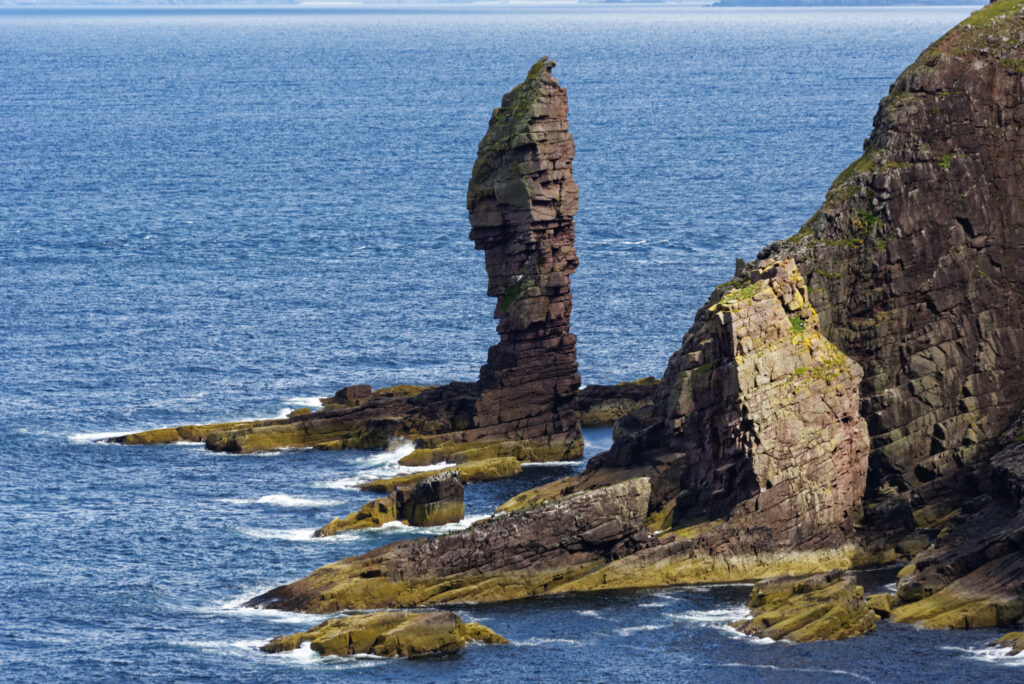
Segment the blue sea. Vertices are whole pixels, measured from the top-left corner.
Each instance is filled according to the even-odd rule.
[[[205,452],[200,446],[124,447],[96,443],[102,436],[162,426],[281,415],[349,384],[437,383],[474,378],[496,336],[482,258],[467,237],[465,187],[491,111],[538,57],[550,55],[569,94],[580,196],[573,319],[583,383],[611,383],[660,373],[711,289],[764,244],[791,234],[815,211],[833,177],[858,156],[876,107],[897,73],[971,8],[725,10],[667,5],[314,10],[0,11],[0,667],[0,681],[143,681],[917,681],[1024,680],[1024,661],[985,649],[997,631],[938,632],[885,624],[867,637],[830,644],[772,644],[741,636],[726,625],[741,616],[749,585],[707,586],[573,596],[459,607],[464,618],[482,621],[512,641],[511,646],[469,648],[457,656],[412,661],[262,654],[256,645],[318,622],[321,617],[241,608],[246,599],[334,560],[416,534],[444,534],[460,526],[413,531],[398,525],[312,541],[311,530],[371,499],[355,483],[400,470],[401,442],[382,453],[297,450],[239,456]],[[582,464],[528,465],[521,477],[467,487],[468,519],[483,517],[516,492],[577,471]],[[609,430],[587,430],[587,458],[610,446]],[[895,567],[861,575],[870,591],[894,582]]]

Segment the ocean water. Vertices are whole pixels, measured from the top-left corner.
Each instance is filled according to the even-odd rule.
[[[471,647],[458,656],[406,662],[261,654],[255,645],[319,621],[317,617],[239,608],[244,600],[333,560],[420,533],[397,525],[314,542],[311,530],[371,498],[352,485],[396,470],[401,443],[383,453],[298,450],[240,456],[208,453],[198,446],[124,447],[94,443],[102,435],[175,424],[279,415],[352,383],[436,382],[473,378],[496,337],[482,259],[467,238],[464,190],[490,111],[539,56],[550,55],[569,94],[580,192],[574,322],[584,383],[613,382],[661,372],[713,285],[730,277],[736,256],[751,259],[762,245],[793,233],[815,210],[833,177],[858,156],[878,101],[898,72],[929,43],[967,14],[970,8],[726,10],[665,6],[318,11],[0,11],[0,562],[0,679],[14,681],[318,681],[322,680],[425,681],[755,681],[905,681],[1024,680],[1024,662],[984,649],[996,631],[935,632],[884,624],[871,636],[835,644],[768,644],[730,632],[750,587],[714,586],[548,598],[459,609],[514,641],[510,647]],[[517,478],[467,487],[469,519],[485,516],[512,494],[583,467],[563,464],[530,466]],[[587,457],[610,445],[609,430],[587,431]],[[868,588],[893,582],[892,568],[863,575]]]

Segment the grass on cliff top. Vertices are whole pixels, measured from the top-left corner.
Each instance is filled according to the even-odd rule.
[[[1005,16],[1018,13],[1024,5],[1024,0],[998,0],[977,10],[961,23],[960,26],[984,27]]]

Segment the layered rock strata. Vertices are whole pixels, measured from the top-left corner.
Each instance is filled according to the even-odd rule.
[[[508,644],[507,640],[479,623],[464,623],[456,613],[445,611],[423,613],[401,612],[382,612],[356,615],[328,620],[304,632],[276,637],[262,647],[262,652],[279,653],[294,650],[309,642],[311,649],[322,656],[343,656],[366,654],[382,657],[412,657],[453,652],[463,649],[469,641],[493,644]]]
[[[649,540],[644,523],[650,491],[647,479],[635,479],[610,487],[578,494],[540,509],[489,518],[460,533],[435,538],[400,541],[359,556],[327,565],[302,580],[272,590],[250,601],[249,606],[317,613],[328,613],[346,609],[399,608],[471,601],[493,601],[515,599],[557,590],[559,586],[601,567],[608,559],[630,554]]]
[[[843,639],[864,634],[874,629],[878,617],[865,603],[862,587],[858,586],[852,577],[846,577],[839,570],[803,578],[785,576],[759,582],[754,586],[748,605],[753,617],[733,623],[732,627],[748,635],[799,642]]]
[[[568,126],[567,94],[550,73],[555,63],[543,58],[531,68],[525,81],[504,96],[501,107],[494,110],[470,180],[467,198],[473,241],[485,254],[489,295],[495,296],[500,342],[490,349],[477,381],[434,387],[400,386],[372,392],[366,384],[345,388],[324,401],[324,409],[316,412],[296,412],[285,419],[153,430],[112,439],[123,444],[151,444],[181,441],[203,441],[210,450],[244,453],[290,447],[347,448],[382,448],[395,436],[405,436],[429,448],[460,443],[520,442],[525,460],[579,459],[584,449],[575,407],[580,380],[576,365],[575,336],[569,331],[572,302],[570,277],[577,267],[573,220],[577,207],[577,187],[571,174],[575,147]]]
[[[332,536],[342,531],[382,526],[387,523],[396,521],[419,527],[437,526],[460,521],[465,516],[463,483],[455,472],[441,472],[429,475],[410,486],[396,489],[387,496],[373,500],[344,518],[336,518],[313,533],[314,537]]]
[[[570,331],[571,298],[570,277],[577,267],[573,218],[577,210],[578,190],[571,171],[576,148],[568,127],[568,99],[550,72],[556,64],[545,57],[532,66],[525,81],[504,96],[500,107],[493,112],[489,128],[480,144],[467,195],[472,241],[485,253],[488,275],[488,295],[499,298],[495,310],[500,341],[488,351],[488,363],[481,368],[475,427],[466,433],[470,440],[514,439],[569,445],[571,449],[583,450],[575,410],[580,379],[577,369],[574,335]]]

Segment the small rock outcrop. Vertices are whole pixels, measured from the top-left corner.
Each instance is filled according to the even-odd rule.
[[[453,652],[464,648],[469,641],[491,644],[508,644],[507,640],[479,623],[465,623],[452,611],[418,613],[408,612],[381,612],[355,615],[328,620],[304,632],[275,637],[260,649],[267,653],[279,653],[294,650],[309,642],[311,649],[322,656],[343,656],[366,654],[382,657],[412,657]]]
[[[853,578],[844,576],[841,570],[802,578],[784,576],[755,583],[748,605],[753,617],[731,624],[734,628],[748,635],[800,642],[843,639],[864,634],[874,629],[878,616],[865,604],[863,588],[857,585]]]
[[[375,499],[344,518],[337,518],[314,532],[313,537],[333,536],[341,531],[381,526],[389,522],[398,521],[413,526],[423,527],[436,526],[459,521],[464,517],[464,494],[463,485],[457,473],[450,470],[431,474],[410,486],[396,489],[387,496]]]
[[[1007,634],[1000,638],[990,643],[989,646],[1008,649],[1008,655],[1015,656],[1024,651],[1024,632],[1013,632]]]
[[[649,540],[644,523],[650,491],[647,479],[635,479],[602,489],[585,492],[535,510],[493,517],[464,531],[441,537],[400,541],[359,556],[333,563],[292,584],[281,586],[251,600],[248,606],[316,613],[326,613],[350,609],[403,608],[469,601],[494,601],[515,599],[557,590],[559,586],[598,568],[611,559],[630,554]]]

